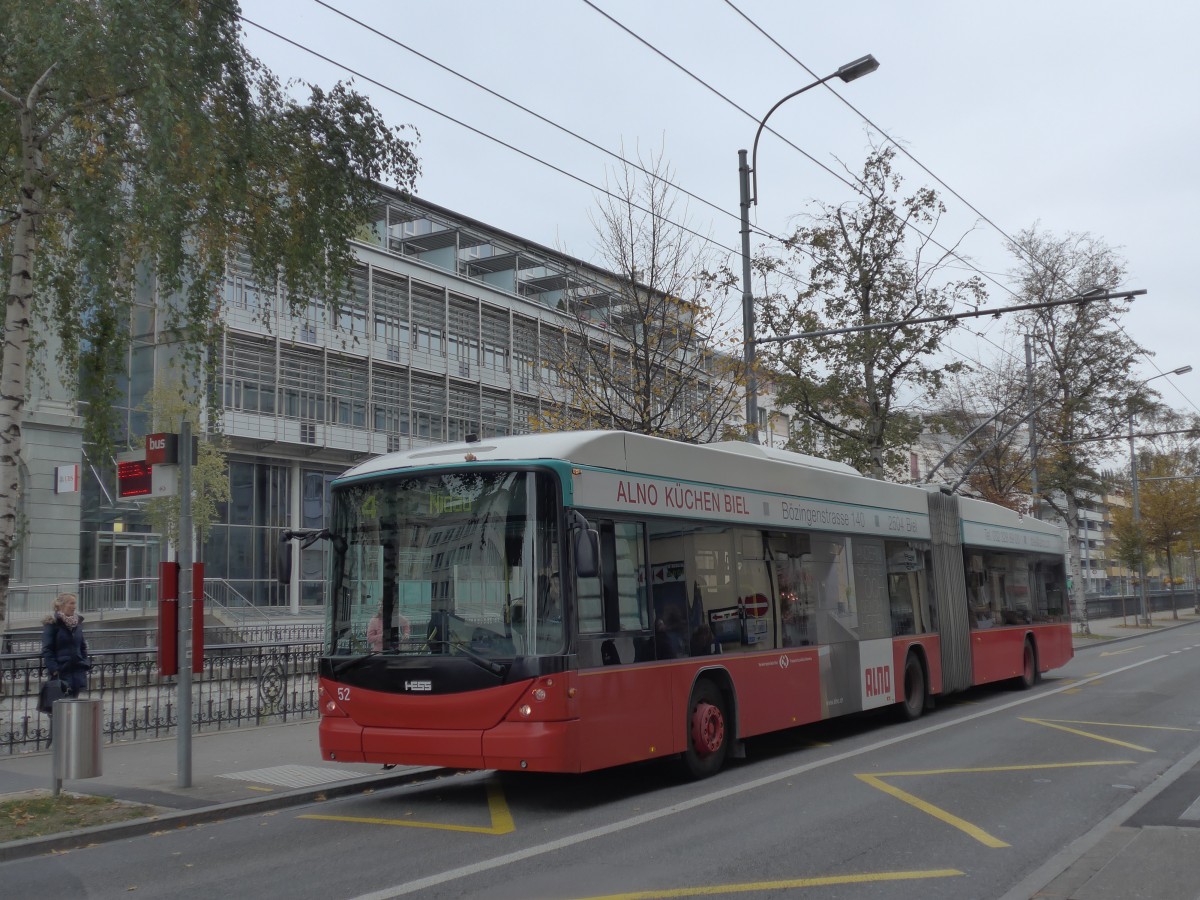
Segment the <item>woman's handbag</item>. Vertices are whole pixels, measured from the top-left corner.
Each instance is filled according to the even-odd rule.
[[[67,696],[66,684],[60,678],[53,678],[48,680],[41,686],[37,708],[39,712],[48,714],[52,713],[54,702]]]

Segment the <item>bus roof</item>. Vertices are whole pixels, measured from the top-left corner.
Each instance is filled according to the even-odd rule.
[[[347,472],[342,478],[354,478],[421,467],[510,461],[558,460],[580,468],[594,468],[658,478],[786,495],[791,494],[925,514],[927,508],[923,490],[866,478],[849,465],[786,451],[740,442],[721,442],[697,446],[635,433],[599,430],[532,434],[439,445],[416,450],[393,453],[363,463]]]
[[[1058,523],[1040,520],[988,502],[960,496],[959,503],[962,538],[965,544],[1017,549],[1026,548],[1043,552],[1066,553],[1066,536],[1064,528]]]
[[[546,433],[490,438],[474,442],[456,442],[391,453],[364,462],[344,473],[343,480],[419,468],[511,461],[559,460],[574,466],[624,472],[649,477],[724,486],[785,496],[791,495],[885,510],[903,511],[923,517],[928,515],[927,494],[936,487],[898,484],[866,478],[850,465],[740,441],[695,445],[629,432],[596,430]],[[1026,547],[1047,552],[1062,552],[1066,542],[1060,527],[987,502],[959,497],[964,539],[966,543],[999,547]]]
[[[561,460],[579,464],[629,471],[650,472],[657,470],[656,459],[667,460],[680,454],[709,456],[712,451],[739,455],[743,457],[862,477],[853,467],[842,463],[760,445],[730,441],[699,445],[691,445],[661,438],[628,432],[594,430],[590,431],[555,432],[491,438],[475,442],[458,442],[387,454],[367,461],[346,472],[344,477],[355,477],[401,469],[466,462],[469,453],[473,461],[538,460]],[[723,480],[711,477],[718,472],[710,472],[709,480]]]

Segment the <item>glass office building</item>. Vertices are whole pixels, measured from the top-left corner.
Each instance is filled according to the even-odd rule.
[[[209,580],[222,580],[233,594],[259,606],[309,607],[323,603],[324,547],[319,544],[305,551],[285,584],[276,577],[283,529],[319,527],[325,522],[330,481],[355,462],[383,452],[460,439],[472,433],[485,437],[527,431],[541,404],[555,401],[557,372],[551,363],[577,335],[558,309],[563,298],[588,296],[592,308],[604,308],[612,276],[584,263],[415,198],[383,194],[372,225],[354,245],[359,264],[340,305],[317,304],[293,316],[274,288],[255,284],[245,259],[229,260],[220,307],[225,329],[215,353],[211,402],[220,404],[220,429],[228,439],[231,495],[200,554]],[[166,550],[134,502],[116,500],[110,470],[84,455],[78,575],[82,580],[151,578]],[[123,384],[125,426],[131,435],[146,434],[145,393],[169,365],[173,348],[162,339],[161,302],[150,285],[139,294],[131,323],[132,340]]]

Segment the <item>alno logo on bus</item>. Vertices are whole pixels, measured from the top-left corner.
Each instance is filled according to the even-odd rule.
[[[889,696],[892,691],[891,666],[875,666],[864,670],[865,682],[865,693],[867,697]]]

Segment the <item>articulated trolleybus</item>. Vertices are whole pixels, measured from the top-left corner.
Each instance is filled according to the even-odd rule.
[[[917,718],[935,696],[1005,679],[1026,686],[1073,656],[1065,604],[1064,535],[1055,527],[1000,507],[938,491],[871,480],[844,465],[742,442],[694,446],[630,433],[594,431],[497,438],[386,455],[358,466],[335,481],[329,531],[332,563],[327,643],[321,662],[321,753],[330,760],[550,772],[583,772],[657,757],[676,756],[696,778],[713,773],[748,737],[894,703],[902,717]]]

